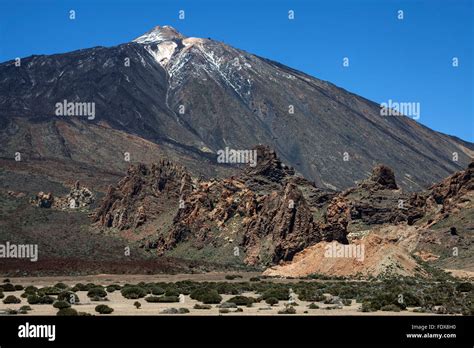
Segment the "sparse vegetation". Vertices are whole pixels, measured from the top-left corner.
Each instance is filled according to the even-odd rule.
[[[262,277],[260,281],[248,282],[204,282],[182,281],[171,283],[153,283],[127,284],[122,287],[117,285],[100,286],[92,283],[84,285],[78,284],[71,290],[61,290],[57,295],[51,296],[47,293],[55,294],[62,285],[38,289],[33,286],[26,286],[22,295],[30,305],[43,304],[50,304],[59,309],[79,302],[79,297],[72,290],[83,291],[87,290],[87,295],[92,299],[104,299],[107,294],[106,290],[119,289],[125,298],[135,299],[142,298],[149,303],[179,303],[179,294],[188,294],[192,299],[201,302],[193,306],[198,310],[212,310],[211,304],[219,304],[219,309],[233,311],[243,306],[255,306],[260,300],[273,307],[284,300],[285,306],[280,312],[288,314],[297,308],[296,303],[292,305],[287,303],[291,289],[297,294],[300,301],[308,302],[302,310],[319,309],[317,302],[324,302],[328,305],[321,308],[329,310],[337,310],[354,302],[361,311],[414,311],[428,313],[474,315],[472,301],[474,294],[472,283],[458,280],[434,281],[430,279],[407,277],[394,278],[387,275],[383,275],[371,281],[358,280],[356,287],[352,281],[302,281],[289,283],[268,281],[266,277]],[[255,297],[243,295],[245,293],[255,293]],[[3,283],[11,290],[11,283]],[[273,308],[261,306],[260,310]],[[224,295],[228,300],[221,303]]]

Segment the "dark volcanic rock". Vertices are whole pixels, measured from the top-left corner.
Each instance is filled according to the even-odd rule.
[[[380,164],[373,168],[371,177],[366,182],[367,185],[373,184],[374,189],[398,189],[395,179],[395,175],[392,169],[384,165]]]
[[[252,178],[256,176],[262,176],[274,182],[281,183],[285,177],[294,175],[295,173],[294,169],[283,164],[277,156],[274,150],[267,146],[259,145],[253,148],[257,151],[257,163],[255,167],[250,166],[246,167],[245,173],[248,177]]]
[[[18,68],[13,60],[0,64],[0,155],[8,158],[18,150],[18,143],[32,123],[43,129],[59,120],[71,123],[71,117],[55,116],[55,104],[62,101],[95,103],[95,118],[72,117],[87,128],[91,125],[108,127],[150,140],[168,151],[175,151],[217,168],[215,154],[222,148],[249,149],[258,143],[271,146],[283,161],[322,188],[341,189],[352,187],[355,181],[363,179],[374,163],[382,162],[402,173],[397,184],[404,189],[417,190],[436,182],[467,165],[474,144],[430,130],[407,117],[381,117],[379,105],[328,83],[272,61],[209,39],[188,38],[169,27],[156,27],[135,41],[113,47],[97,47],[48,56],[40,55],[23,58]],[[41,149],[48,157],[65,161],[72,161],[79,157],[91,157],[90,153],[75,147],[76,142],[59,130],[60,137],[53,130],[40,137]],[[32,142],[22,141],[22,152],[40,155]],[[279,171],[267,173],[272,180],[279,180]],[[458,152],[459,162],[451,161],[452,152]],[[91,162],[106,162],[110,159],[92,158]],[[189,167],[186,159],[179,156],[180,163]],[[343,161],[346,152],[350,157],[350,161]],[[143,144],[142,152],[148,148]],[[294,113],[289,112],[290,105]]]

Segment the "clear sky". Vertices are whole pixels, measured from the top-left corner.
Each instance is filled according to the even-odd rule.
[[[474,142],[474,71],[473,67],[474,13],[473,0],[409,0],[405,1],[385,0],[209,0],[0,0],[0,62],[34,54],[50,54],[97,46],[112,46],[129,41],[158,25],[171,25],[186,36],[209,37],[256,54],[282,63],[334,84],[379,103],[391,100],[401,102],[419,102],[421,106],[421,117],[418,121],[433,129]],[[459,58],[459,66],[455,69],[451,63],[454,56]],[[69,20],[69,10],[76,10],[76,20]],[[397,10],[404,10],[404,20],[397,19]],[[288,10],[294,10],[295,20],[288,20]],[[343,57],[349,57],[349,67],[343,68]],[[185,10],[185,20],[180,20],[178,16],[180,10]]]

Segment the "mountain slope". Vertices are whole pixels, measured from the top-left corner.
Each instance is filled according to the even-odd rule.
[[[0,64],[0,138],[2,142],[0,156],[11,159],[16,150],[17,129],[21,129],[24,122],[41,124],[59,120],[70,123],[71,117],[55,116],[55,104],[64,100],[95,103],[95,119],[76,118],[87,128],[98,124],[150,140],[181,159],[190,157],[205,160],[208,166],[217,168],[206,172],[222,173],[216,161],[216,152],[224,148],[249,149],[258,144],[268,145],[275,149],[281,159],[321,187],[343,189],[366,177],[375,163],[384,163],[396,169],[398,184],[405,189],[419,190],[466,166],[474,152],[473,144],[433,131],[406,117],[381,117],[378,105],[335,86],[280,64],[209,39],[189,38],[166,26],[155,28],[132,42],[111,48],[97,47],[64,54],[23,58],[20,68],[11,61]],[[70,161],[67,151],[49,154],[56,159]],[[34,145],[26,143],[25,153],[34,153]],[[454,152],[458,153],[459,161],[452,161]],[[108,165],[107,158],[98,162]],[[350,160],[343,161],[346,152]],[[87,134],[82,141],[87,142]]]

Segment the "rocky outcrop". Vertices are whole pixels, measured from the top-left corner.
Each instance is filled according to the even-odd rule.
[[[276,263],[287,260],[291,260],[294,254],[307,246],[320,241],[322,237],[318,227],[313,220],[312,213],[301,192],[293,182],[288,182],[282,192],[273,192],[264,198],[257,209],[258,213],[247,226],[242,244],[246,251],[246,261],[249,265],[267,261],[262,259],[262,255],[271,255],[271,262]]]
[[[59,197],[55,198],[54,203],[54,207],[60,209],[64,210],[71,209],[84,209],[88,207],[94,203],[95,197],[92,191],[88,188],[80,185],[79,181],[76,181],[74,185],[71,188],[70,192],[67,196],[63,197]]]
[[[30,203],[38,207],[43,208],[51,208],[53,204],[54,200],[53,194],[49,192],[50,193],[45,193],[41,191],[35,197],[30,200]]]
[[[367,235],[366,231],[381,227],[413,225],[426,214],[428,196],[441,195],[446,202],[467,190],[471,190],[469,173],[457,174],[432,190],[419,195],[407,194],[397,188],[393,170],[383,165],[376,166],[369,178],[355,187],[342,192],[332,192],[318,188],[314,184],[295,174],[294,170],[284,165],[268,147],[257,146],[257,166],[243,168],[239,174],[229,178],[206,181],[193,180],[185,169],[166,161],[151,166],[139,165],[132,166],[123,180],[115,187],[111,187],[95,216],[95,221],[104,228],[112,227],[122,230],[148,231],[141,243],[149,249],[155,249],[159,255],[168,255],[177,251],[184,257],[216,257],[220,252],[223,260],[231,260],[236,248],[241,261],[248,265],[259,266],[273,265],[291,261],[296,254],[315,244],[334,241],[345,245],[349,244],[348,236]],[[160,216],[169,216],[168,220],[160,220]]]
[[[210,245],[216,248],[223,248],[229,241],[233,241],[233,245],[244,252],[244,263],[251,265],[271,264],[291,259],[295,253],[323,239],[345,241],[344,231],[338,231],[338,235],[334,235],[328,230],[323,237],[319,224],[314,221],[313,210],[319,209],[331,198],[326,191],[315,188],[313,184],[295,174],[294,170],[284,165],[277,157],[274,151],[264,146],[257,146],[257,164],[253,167],[246,167],[239,176],[199,183],[196,188],[186,199],[174,218],[172,226],[168,232],[162,234],[151,244],[157,247],[159,253],[163,254],[184,242],[198,250]],[[305,193],[308,198],[315,206],[308,204]]]
[[[254,167],[250,166],[246,167],[243,175],[250,179],[258,177],[267,179],[273,182],[280,183],[286,178],[295,174],[294,169],[283,164],[277,156],[274,150],[267,146],[261,145],[253,147],[257,154],[257,162]]]
[[[63,197],[57,196],[55,197],[52,193],[48,193],[40,192],[30,201],[33,205],[43,208],[51,208],[64,210],[73,209],[87,209],[94,203],[95,197],[92,191],[88,188],[80,185],[79,181],[76,181],[72,187],[68,195]]]
[[[398,188],[395,178],[395,174],[391,168],[383,164],[379,164],[373,168],[371,176],[366,180],[362,182],[359,186],[367,189],[376,191],[377,190],[382,190],[386,189],[391,190],[397,190]]]
[[[399,233],[406,234],[406,230],[413,230],[413,227],[402,226],[398,227],[388,227],[386,232],[381,230],[380,234],[373,233],[356,240],[352,243],[347,245],[334,242],[330,243],[321,242],[311,246],[296,254],[292,261],[268,268],[263,274],[270,276],[295,277],[302,277],[314,274],[324,274],[330,276],[374,276],[385,274],[409,276],[424,275],[415,258],[410,255],[410,251],[404,246],[399,243],[396,237]]]
[[[338,202],[344,201],[346,209],[341,217],[342,211],[335,218],[348,220],[348,225],[361,224],[368,226],[376,225],[405,223],[412,224],[424,215],[423,209],[414,201],[413,196],[398,189],[393,170],[387,166],[379,164],[375,166],[370,177],[359,184],[355,187],[345,191],[336,196],[335,201],[330,207],[336,204],[343,204]],[[328,209],[328,214],[332,213],[331,209]],[[331,220],[331,225],[334,225]]]
[[[180,199],[182,199],[192,191],[192,180],[190,175],[183,167],[175,165],[168,161],[162,161],[156,164],[152,164],[150,167],[143,164],[133,165],[129,168],[126,177],[121,180],[116,187],[110,187],[98,210],[92,220],[102,227],[113,227],[120,230],[136,228],[142,225],[151,218],[155,217],[164,211],[174,207],[178,207]]]
[[[348,232],[347,228],[349,223],[351,219],[351,207],[350,202],[341,196],[336,196],[329,204],[327,207],[323,222],[320,223],[321,232],[324,240],[328,241],[337,240],[343,243],[347,243],[347,236]]]
[[[429,194],[427,199],[433,201],[438,205],[442,205],[443,210],[447,211],[466,200],[468,195],[472,195],[474,188],[474,162],[471,162],[469,166],[465,170],[457,172],[439,183],[432,186],[428,189]]]

